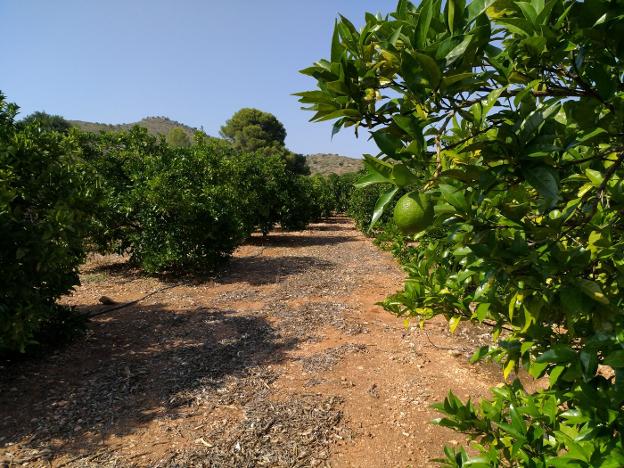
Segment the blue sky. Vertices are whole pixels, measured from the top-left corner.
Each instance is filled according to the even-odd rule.
[[[359,25],[366,11],[387,13],[395,7],[396,0],[264,0],[260,1],[168,0],[0,0],[2,74],[0,78],[0,90],[21,107],[22,116],[40,110],[74,119],[111,123],[133,122],[146,116],[163,115],[195,127],[203,126],[209,134],[216,135],[220,126],[241,107],[254,107],[273,113],[287,127],[287,147],[299,153],[331,152],[356,157],[376,149],[363,133],[358,141],[349,128],[331,139],[330,123],[308,123],[311,113],[303,111],[292,93],[312,89],[315,81],[297,72],[321,58],[328,58],[334,19],[340,12]]]

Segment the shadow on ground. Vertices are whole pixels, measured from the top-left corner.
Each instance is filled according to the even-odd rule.
[[[0,361],[0,440],[1,444],[18,443],[24,448],[50,449],[56,455],[88,452],[109,436],[130,433],[166,413],[170,414],[193,401],[200,394],[207,398],[218,398],[218,390],[226,381],[251,382],[271,378],[261,372],[268,364],[277,363],[285,359],[285,352],[296,345],[297,339],[283,337],[262,317],[251,315],[242,316],[231,310],[207,309],[172,311],[159,304],[148,306],[135,306],[99,317],[91,323],[87,335],[66,349],[42,359],[16,363]],[[251,387],[237,392],[238,398],[252,398],[258,390]],[[80,307],[81,312],[89,313],[93,307]]]
[[[255,236],[250,238],[246,241],[246,245],[266,247],[303,247],[320,246],[335,245],[343,243],[352,242],[357,240],[356,236],[340,235],[336,236],[332,235],[311,235],[303,236],[291,234],[273,234],[265,236]]]
[[[353,232],[355,228],[352,224],[345,224],[344,225],[334,224],[317,224],[309,226],[307,230],[314,231],[333,231],[331,232],[340,231],[348,231]]]
[[[301,247],[328,246],[357,241],[357,237],[346,235],[342,236],[322,235],[302,236],[283,233],[274,233],[267,236],[253,236],[246,241],[245,245],[257,247],[259,251],[251,255],[234,257],[230,258],[221,268],[213,272],[203,273],[193,273],[167,272],[160,274],[149,275],[143,272],[135,265],[129,262],[126,257],[116,257],[115,260],[93,266],[82,272],[86,275],[109,275],[114,277],[134,279],[152,276],[167,284],[201,284],[219,277],[221,282],[231,283],[239,281],[254,285],[270,284],[275,281],[276,276],[284,277],[301,273],[311,269],[322,270],[330,268],[334,264],[309,256],[262,256],[263,249],[281,247]],[[314,225],[320,230],[324,230],[323,225]]]
[[[285,277],[296,275],[306,272],[317,271],[321,272],[332,269],[336,265],[332,262],[309,256],[283,256],[269,257],[252,255],[247,257],[236,257],[232,258],[229,264],[220,277],[219,282],[227,284],[234,283],[245,283],[253,285],[261,285],[274,283],[278,283]]]

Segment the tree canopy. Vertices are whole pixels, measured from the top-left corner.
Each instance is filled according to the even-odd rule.
[[[170,146],[188,148],[191,144],[191,140],[187,133],[180,127],[173,127],[168,133],[166,138],[167,142]]]
[[[462,402],[451,393],[438,408],[445,415],[437,422],[472,435],[477,457],[462,449],[446,448],[444,466],[624,466],[624,235],[624,5],[623,1],[513,0],[424,0],[418,6],[403,0],[389,16],[367,14],[361,31],[343,16],[336,23],[329,57],[302,71],[317,80],[317,89],[298,94],[314,113],[313,121],[335,120],[334,132],[346,127],[369,130],[379,149],[379,155],[365,155],[367,171],[359,186],[380,183],[392,184],[376,203],[373,224],[401,190],[426,194],[435,204],[435,217],[429,228],[411,238],[422,246],[407,268],[409,275],[404,290],[384,301],[387,310],[422,321],[443,313],[453,332],[463,320],[477,322],[492,329],[493,343],[477,350],[472,360],[491,359],[501,363],[506,385],[492,389],[492,398],[478,403]],[[546,389],[528,392],[517,377],[521,369],[548,382]],[[429,236],[435,230],[445,235]]]
[[[271,147],[281,147],[285,145],[286,131],[282,123],[272,114],[253,108],[243,108],[234,114],[221,128],[220,134],[232,143],[235,147],[244,151],[255,151],[262,148]]]
[[[65,133],[71,128],[71,124],[66,119],[59,115],[52,115],[42,111],[38,111],[29,115],[20,121],[18,122],[18,126],[23,127],[29,125],[35,125],[43,130],[50,131],[55,131]]]
[[[6,101],[4,96],[0,91],[0,273],[2,280],[0,287],[0,353],[17,350],[21,351],[36,343],[38,332],[44,328],[69,328],[75,325],[68,311],[55,302],[79,283],[78,268],[85,256],[83,240],[88,233],[91,214],[96,209],[99,196],[97,192],[98,181],[94,169],[81,158],[81,148],[73,135],[51,130],[45,123],[59,123],[58,119],[31,120],[29,125],[16,125],[15,116],[19,107]],[[48,114],[36,113],[44,118]]]

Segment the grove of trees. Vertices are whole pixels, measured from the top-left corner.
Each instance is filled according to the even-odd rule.
[[[442,414],[437,423],[471,435],[472,449],[445,447],[443,466],[624,467],[624,239],[624,22],[622,1],[514,0],[423,0],[418,6],[404,0],[387,16],[368,14],[360,31],[343,16],[336,23],[329,56],[301,72],[317,80],[316,90],[299,93],[301,101],[314,111],[314,121],[335,120],[335,132],[345,127],[369,130],[381,153],[365,156],[367,172],[358,187],[384,184],[373,209],[373,226],[401,193],[416,192],[434,206],[435,216],[429,227],[409,238],[420,246],[403,259],[409,276],[402,291],[384,301],[386,310],[424,322],[437,315],[445,315],[453,332],[463,320],[491,327],[492,344],[476,350],[471,361],[492,360],[500,363],[505,384],[492,388],[492,397],[478,402],[461,400],[451,393],[437,408]],[[522,382],[530,377],[541,380],[537,390],[528,391]]]
[[[0,273],[3,279],[0,289],[0,352],[27,350],[50,335],[50,328],[67,335],[80,324],[71,311],[58,305],[57,300],[79,283],[78,269],[89,251],[116,252],[128,255],[130,261],[148,274],[163,273],[209,272],[220,266],[255,229],[266,233],[279,223],[282,229],[302,229],[311,221],[327,215],[344,205],[345,187],[341,186],[342,195],[334,196],[332,189],[338,182],[323,178],[303,176],[304,168],[283,145],[283,136],[253,149],[242,149],[228,141],[209,137],[199,131],[192,142],[177,132],[158,138],[139,126],[128,131],[89,133],[55,124],[65,119],[41,113],[18,122],[15,118],[18,108],[0,95]]]

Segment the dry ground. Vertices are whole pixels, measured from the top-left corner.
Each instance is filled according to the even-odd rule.
[[[0,363],[0,466],[124,466],[176,467],[191,466],[242,467],[260,466],[413,467],[433,466],[443,444],[458,444],[464,440],[457,434],[429,423],[437,415],[428,405],[443,398],[449,388],[463,398],[484,395],[497,376],[487,368],[467,365],[467,357],[479,341],[488,340],[487,332],[466,328],[451,337],[440,320],[429,324],[424,332],[383,311],[375,303],[400,287],[404,275],[390,255],[380,251],[346,219],[336,218],[301,232],[257,236],[237,251],[229,266],[217,278],[176,280],[141,276],[116,256],[93,257],[83,269],[81,287],[64,301],[89,314],[107,309],[97,301],[103,295],[122,303],[139,299],[154,291],[159,291],[134,305],[94,317],[84,338],[42,360]]]

